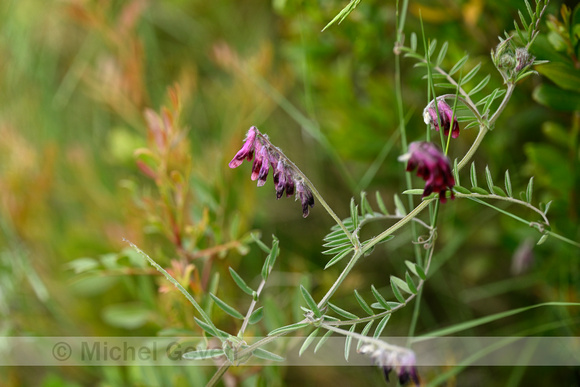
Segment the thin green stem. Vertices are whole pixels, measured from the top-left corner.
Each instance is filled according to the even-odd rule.
[[[336,222],[350,239],[353,240],[353,244],[357,243],[353,239],[351,234],[342,221],[331,208],[327,203],[311,181],[308,178],[281,150],[270,142],[268,137],[258,131],[258,135],[264,144],[264,145],[274,150],[279,153],[280,157],[282,157],[286,163],[296,174],[300,176],[306,185],[310,188],[312,192],[315,197],[325,209],[329,214]]]
[[[360,249],[363,254],[369,251],[380,242],[410,221],[415,217],[422,211],[432,202],[437,198],[433,198],[431,199],[426,199],[423,201],[404,217],[396,223],[372,239]]]
[[[489,127],[492,128],[495,123],[495,122],[501,114],[507,105],[507,104],[511,98],[512,95],[515,88],[515,84],[511,83],[508,83],[507,89],[503,99],[500,105],[496,111],[493,115],[489,120]]]
[[[318,304],[319,309],[322,309],[340,286],[353,268],[362,255],[360,248],[355,248],[355,251],[353,255],[350,260],[337,279]]]
[[[403,153],[407,153],[408,149],[403,103],[402,88],[402,81],[400,61],[400,50],[397,49],[398,45],[403,45],[403,30],[405,22],[408,3],[408,0],[403,0],[403,12],[399,17],[396,17],[397,27],[397,41],[395,44],[395,98],[397,102],[397,110],[399,122],[399,132],[401,137],[401,141]],[[412,189],[412,180],[410,172],[405,172],[405,180],[407,189]],[[421,263],[421,257],[419,247],[415,245],[414,250],[415,257],[418,263]],[[417,231],[416,226],[413,222],[411,225],[411,231],[414,238],[417,238]],[[413,199],[410,195],[407,200],[409,208],[415,207]],[[399,1],[397,1],[397,16],[398,16],[398,9]]]
[[[375,320],[382,318],[387,315],[395,312],[403,308],[417,296],[416,294],[412,294],[402,303],[394,307],[389,310],[379,313],[375,315],[357,319],[341,321],[329,321],[325,322],[326,325],[337,326],[350,325],[367,322]],[[428,250],[427,255],[426,261],[425,272],[428,275],[431,264],[434,251],[434,245],[431,245]],[[422,289],[426,281],[427,280],[421,280],[417,286],[418,291]]]
[[[580,243],[577,242],[565,237],[551,231],[546,232],[551,236],[552,236],[563,241],[576,247],[579,247],[580,249]]]
[[[262,279],[258,288],[256,291],[256,296],[252,301],[249,307],[246,315],[243,321],[242,327],[240,329],[238,335],[239,338],[243,337],[243,335],[249,323],[250,316],[251,316],[258,301],[258,298],[265,285],[266,281],[265,279]],[[272,267],[271,265],[270,270],[271,272],[273,265]]]
[[[417,215],[435,199],[426,199],[399,221],[377,236],[372,239],[365,245],[361,247],[359,246],[355,246],[355,251],[351,259],[332,286],[327,292],[318,305],[319,308],[323,308],[330,298],[331,298],[354,267],[360,257],[370,250],[376,245],[417,216]]]
[[[347,336],[354,338],[367,343],[373,344],[385,350],[392,352],[401,352],[410,353],[412,350],[402,347],[389,344],[384,341],[365,336],[360,334],[356,332],[352,332],[324,323],[323,322],[320,326],[325,329]]]
[[[221,379],[227,370],[230,368],[231,365],[228,361],[220,366],[208,383],[207,382],[206,387],[212,387],[216,385]]]
[[[470,148],[458,164],[457,169],[458,171],[462,169],[471,159],[481,144],[485,136],[489,130],[486,126],[480,125],[478,134],[476,138],[472,144]]]

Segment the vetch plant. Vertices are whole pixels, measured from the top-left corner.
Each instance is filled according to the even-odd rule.
[[[231,169],[242,166],[244,160],[252,162],[250,179],[265,187],[270,170],[277,199],[294,195],[301,202],[303,218],[308,217],[316,199],[336,223],[325,237],[322,254],[330,256],[325,269],[348,261],[319,301],[302,285],[299,290],[303,300],[303,319],[274,329],[253,343],[245,337],[246,328],[260,321],[263,309],[257,305],[282,247],[275,236],[271,247],[256,239],[257,243],[267,255],[261,273],[260,285],[254,290],[234,270],[230,269],[232,279],[242,291],[253,298],[244,314],[212,293],[211,297],[215,305],[234,318],[242,321],[238,333],[228,333],[215,326],[210,317],[191,295],[149,257],[146,258],[172,281],[195,307],[201,317],[194,320],[206,333],[221,342],[221,348],[193,352],[184,356],[191,359],[223,357],[223,362],[208,385],[215,385],[230,367],[241,364],[253,356],[275,361],[284,356],[264,350],[263,346],[293,332],[311,330],[300,349],[302,355],[318,339],[314,352],[334,333],[345,337],[345,359],[349,358],[352,344],[356,341],[358,351],[382,369],[386,378],[394,370],[401,384],[409,383],[420,384],[417,363],[420,353],[384,342],[381,338],[392,315],[415,301],[415,310],[409,330],[409,337],[414,336],[420,300],[425,283],[433,273],[431,269],[436,245],[440,206],[454,205],[446,198],[466,199],[492,208],[538,230],[538,245],[551,236],[578,247],[578,243],[551,231],[547,214],[550,204],[533,205],[533,177],[521,196],[515,195],[510,176],[506,170],[503,187],[496,185],[489,167],[485,168],[485,186],[480,186],[475,164],[471,163],[469,178],[471,187],[461,186],[460,173],[469,164],[485,138],[490,133],[509,102],[517,83],[533,74],[532,66],[540,64],[528,51],[539,34],[540,21],[547,7],[548,0],[538,0],[533,8],[526,0],[528,17],[521,16],[521,25],[515,24],[516,31],[505,36],[491,54],[491,60],[504,82],[504,87],[495,89],[483,96],[477,96],[485,90],[492,74],[476,80],[481,64],[467,70],[467,54],[448,70],[443,65],[449,44],[443,43],[436,57],[437,42],[423,38],[423,51],[418,50],[418,36],[411,33],[409,46],[405,46],[402,32],[406,15],[403,11],[397,20],[398,41],[395,48],[398,73],[396,92],[399,103],[402,155],[398,160],[406,162],[407,188],[401,193],[408,196],[407,205],[395,194],[395,213],[389,211],[382,196],[377,192],[376,199],[379,212],[372,207],[365,192],[360,192],[360,200],[350,199],[350,217],[343,219],[339,218],[313,184],[297,166],[254,125],[249,129],[241,148],[229,163]],[[377,246],[394,238],[397,232],[407,225],[412,225],[413,242],[424,249],[415,248],[414,257],[405,260],[405,274],[401,277],[390,275],[389,285],[392,297],[379,290],[382,285],[366,284],[366,291],[349,289],[360,310],[348,310],[334,302],[336,293],[361,259],[371,254]],[[425,139],[408,144],[400,92],[400,54],[416,61],[425,71],[427,82],[427,105],[422,113],[426,126]],[[460,132],[470,128],[477,128],[478,134],[469,148],[459,159],[449,160],[448,154]],[[530,220],[519,217],[505,208],[494,205],[492,201],[502,201],[529,209],[534,217]],[[387,219],[395,222],[374,236],[368,237],[360,231],[370,223]],[[412,185],[411,172],[415,171],[425,181],[423,189]],[[359,3],[352,2],[335,20],[344,19]],[[440,146],[431,137],[431,129],[438,131]],[[450,94],[436,94],[439,89],[455,90]],[[414,204],[413,195],[421,195],[420,203]],[[419,218],[426,209],[429,216]],[[401,9],[407,10],[407,1]],[[425,231],[421,236],[418,227]]]

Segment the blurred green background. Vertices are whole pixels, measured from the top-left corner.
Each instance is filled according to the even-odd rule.
[[[343,1],[71,0],[67,1],[3,0],[0,4],[0,327],[1,336],[94,336],[201,335],[193,320],[194,310],[180,294],[126,244],[124,237],[144,249],[202,302],[207,302],[206,291],[219,288],[218,296],[244,311],[250,300],[240,295],[227,270],[231,266],[252,285],[257,284],[264,256],[248,235],[258,229],[269,244],[273,233],[280,238],[281,255],[263,298],[266,314],[262,328],[253,328],[256,336],[301,318],[299,283],[321,297],[339,273],[340,266],[323,271],[327,257],[321,255],[321,240],[334,223],[319,205],[303,220],[299,204],[288,198],[276,202],[271,179],[259,190],[249,178],[249,164],[232,171],[227,166],[251,125],[256,125],[306,173],[339,216],[347,217],[349,200],[365,189],[372,199],[377,189],[394,209],[392,195],[404,190],[394,84],[395,2],[364,0],[342,24],[320,31],[347,3]],[[482,316],[548,301],[580,302],[579,250],[552,239],[534,248],[532,266],[516,275],[511,271],[513,253],[528,239],[533,245],[540,235],[534,230],[473,202],[456,200],[443,206],[433,276],[426,284],[417,331],[418,335]],[[578,194],[580,186],[578,139],[580,124],[578,41],[580,13],[570,14],[564,26],[560,2],[554,0],[548,8],[552,29],[542,20],[543,35],[532,52],[539,58],[561,64],[565,70],[544,72],[523,82],[475,159],[481,178],[486,164],[499,182],[508,168],[517,191],[524,190],[530,176],[535,176],[535,201],[553,201],[549,214],[552,230],[578,242]],[[486,90],[502,86],[488,56],[524,4],[520,0],[411,1],[405,33],[420,32],[421,13],[428,38],[449,42],[448,69],[468,51],[470,67],[481,61],[492,79]],[[83,385],[203,385],[213,373],[213,368],[92,367],[59,368],[0,368],[0,385],[78,386]],[[256,369],[232,369],[227,385],[346,385],[382,383],[382,374],[374,368]],[[408,229],[360,263],[337,296],[344,308],[355,308],[353,288],[370,295],[370,284],[387,289],[389,275],[405,273],[403,261],[413,256]],[[464,335],[500,336],[533,335],[579,336],[578,308],[541,308],[468,331]],[[563,368],[506,369],[469,368],[447,380],[448,385],[490,385],[499,379],[515,385],[580,385],[579,369]],[[425,131],[421,113],[427,102],[426,83],[411,59],[403,59],[403,92],[409,141],[420,140]],[[406,336],[412,307],[393,316],[384,334]],[[453,143],[452,158],[465,154],[477,132],[468,129]],[[219,328],[233,332],[240,326],[216,309],[213,318]],[[443,372],[444,368],[419,370],[425,381]],[[509,210],[533,221],[533,213],[514,207]],[[468,182],[467,168],[460,177]]]

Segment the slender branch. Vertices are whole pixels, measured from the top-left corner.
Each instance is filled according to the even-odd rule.
[[[477,112],[477,108],[475,108],[475,104],[471,99],[469,95],[455,80],[455,79],[439,66],[436,66],[432,68],[441,74],[445,76],[447,81],[458,88],[459,92],[463,97],[465,100],[467,105],[474,107]],[[481,114],[478,113],[478,114],[481,118]],[[426,64],[426,62],[423,58],[423,62],[425,62]],[[453,97],[455,97],[455,94],[453,94]]]
[[[529,203],[510,197],[506,197],[494,194],[486,195],[478,194],[476,193],[464,194],[454,191],[457,198],[466,198],[471,199],[475,198],[486,199],[492,199],[505,201],[521,205],[526,207],[534,211],[540,215],[545,223],[549,226],[549,221],[544,213],[539,209]],[[517,220],[521,220],[525,223],[530,223],[520,218]]]
[[[238,337],[242,338],[249,321],[250,317],[253,312],[256,305],[258,301],[257,301],[265,285],[266,281],[265,279],[262,279],[258,288],[256,291],[256,295],[253,299],[249,307],[246,315],[243,321],[242,327],[240,329],[238,335]],[[272,267],[271,266],[270,269],[270,273],[272,269]]]
[[[385,316],[405,307],[405,306],[417,296],[416,294],[412,294],[402,303],[394,307],[389,310],[379,313],[375,315],[357,319],[341,321],[334,321],[324,322],[326,325],[335,326],[351,325],[361,323],[367,322],[382,318]],[[434,252],[434,244],[429,249],[428,257],[425,268],[425,274],[428,275],[429,270]],[[420,280],[417,286],[418,294],[425,284],[426,280]]]
[[[466,153],[457,166],[457,172],[467,165],[481,144],[485,136],[489,130],[486,126],[480,126],[478,134],[476,138],[472,144],[470,148]]]
[[[323,322],[320,326],[325,329],[341,334],[345,336],[350,336],[361,341],[368,343],[373,344],[388,351],[395,352],[403,352],[412,353],[412,350],[402,347],[389,344],[384,341],[369,337],[363,335],[356,332],[351,332]]]
[[[360,249],[363,254],[367,252],[387,237],[413,219],[433,201],[438,199],[433,198],[431,199],[426,199],[400,220],[389,228],[373,238],[366,244]]]
[[[212,387],[216,385],[221,379],[227,370],[230,368],[231,364],[228,360],[227,362],[221,365],[213,376],[210,380],[206,385],[206,387]]]
[[[318,304],[319,309],[323,308],[332,296],[340,286],[344,280],[348,275],[362,255],[360,248],[355,247],[355,251],[352,257],[337,279]]]
[[[358,227],[353,232],[353,234],[358,236],[359,233],[362,228],[362,226],[374,221],[389,219],[395,219],[400,220],[404,218],[404,216],[398,215],[378,215],[380,216],[375,216],[364,218],[360,221]],[[411,220],[430,230],[433,228],[422,220],[415,217]]]
[[[304,182],[311,190],[313,194],[329,214],[336,222],[350,239],[352,240],[352,234],[348,230],[342,221],[331,208],[327,203],[311,181],[308,178],[292,161],[292,160],[285,155],[280,148],[277,147],[270,142],[268,136],[267,136],[259,132],[257,134],[265,144],[269,148],[273,149],[280,154],[280,155],[291,169],[298,175],[302,178]],[[355,244],[355,241],[352,242]]]
[[[513,83],[508,83],[506,93],[500,105],[496,111],[493,115],[489,120],[489,127],[493,127],[494,124],[507,105],[507,104],[511,98],[512,95],[515,88],[515,84]]]

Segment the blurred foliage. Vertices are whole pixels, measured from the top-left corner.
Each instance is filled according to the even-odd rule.
[[[197,298],[221,329],[233,331],[237,324],[211,304],[209,290],[232,305],[245,308],[249,300],[239,295],[227,269],[232,266],[251,286],[258,282],[264,254],[250,242],[252,230],[262,230],[268,244],[272,233],[280,238],[281,255],[264,296],[265,318],[257,336],[301,317],[299,283],[319,295],[333,283],[339,267],[322,271],[327,259],[320,255],[321,240],[333,222],[318,206],[305,221],[296,203],[273,200],[271,181],[258,190],[246,175],[226,168],[249,126],[256,125],[292,158],[341,216],[347,216],[349,199],[362,187],[389,196],[404,189],[403,168],[395,159],[399,152],[394,77],[395,2],[363,0],[345,20],[320,32],[346,4],[338,1],[226,1],[71,0],[39,3],[33,0],[9,0],[0,2],[0,331],[4,336],[31,335],[201,335],[189,302],[122,240],[128,239],[145,250]],[[550,17],[532,53],[551,62],[535,69],[542,75],[522,83],[475,160],[499,177],[506,168],[523,189],[529,176],[536,176],[536,193],[544,203],[554,199],[549,215],[553,231],[580,241],[578,222],[580,101],[580,8],[554,1],[549,6]],[[419,334],[495,312],[546,301],[580,301],[579,251],[552,239],[533,249],[534,260],[528,271],[513,278],[510,272],[512,254],[530,237],[537,241],[538,233],[475,203],[456,201],[443,207],[435,274],[429,281],[420,307]],[[483,63],[483,69],[493,74],[488,89],[501,86],[488,55],[523,6],[520,0],[411,1],[405,32],[420,31],[420,14],[428,37],[449,43],[447,67],[469,52],[469,64]],[[51,369],[4,368],[3,385],[203,385],[215,370],[191,367],[96,367]],[[382,376],[367,369],[299,369],[239,367],[227,373],[227,385],[360,384],[378,383]],[[466,334],[496,336],[526,334],[578,336],[578,318],[564,309],[537,309],[515,318],[469,330]],[[388,275],[404,271],[403,257],[413,254],[408,231],[364,260],[348,280],[347,287],[387,286]],[[452,385],[489,385],[501,378],[516,384],[578,384],[578,373],[570,369],[472,369],[457,375]],[[411,60],[403,60],[403,89],[409,140],[417,140],[425,131],[421,113],[427,101],[426,84]],[[412,307],[391,319],[387,335],[406,335]],[[452,157],[465,153],[476,134],[469,129],[455,142]],[[442,371],[430,368],[422,374],[426,380]],[[360,183],[374,161],[379,167]],[[356,307],[354,299],[346,294],[345,306]]]

